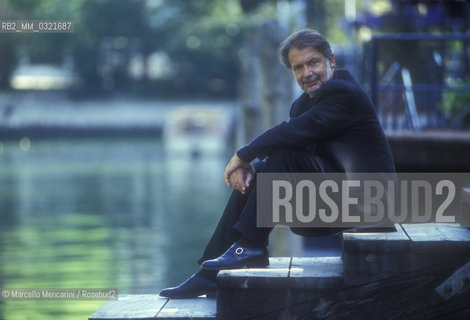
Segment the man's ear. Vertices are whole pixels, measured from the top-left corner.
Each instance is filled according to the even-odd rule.
[[[335,57],[334,53],[331,53],[330,57],[328,58],[330,65],[334,70],[335,67]]]

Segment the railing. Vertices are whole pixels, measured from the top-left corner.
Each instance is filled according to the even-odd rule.
[[[469,46],[470,34],[443,34],[437,35],[431,34],[399,33],[397,34],[383,34],[374,36],[371,43],[371,54],[370,58],[371,64],[370,91],[372,100],[376,106],[379,117],[385,129],[400,130],[418,130],[430,128],[463,128],[466,124],[465,120],[470,118],[470,94],[462,97],[458,102],[460,111],[449,113],[444,107],[444,103],[449,95],[470,92],[470,85],[455,85],[455,79],[460,78],[465,79],[465,72],[459,69],[463,65],[458,63],[456,57],[470,65],[470,51]],[[392,63],[385,73],[379,75],[379,63],[381,59],[380,44],[391,40],[396,41],[416,41],[425,40],[438,45],[434,53],[436,61],[441,59],[440,76],[440,83],[413,83],[413,74],[407,69],[403,67],[396,61]],[[462,50],[457,54],[446,49],[444,43],[447,41],[456,41],[460,43],[458,47]],[[412,55],[416,52],[407,52],[406,55]]]

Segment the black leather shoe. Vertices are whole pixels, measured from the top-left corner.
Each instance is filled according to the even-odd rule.
[[[219,258],[204,261],[201,266],[205,269],[217,270],[226,269],[237,269],[245,267],[264,267],[269,265],[269,256],[266,247],[256,248],[250,248],[241,246],[236,242],[223,254]]]
[[[210,279],[204,276],[197,272],[179,286],[165,289],[160,292],[160,296],[167,297],[173,299],[182,299],[195,298],[201,295],[205,294],[208,298],[212,298],[216,296],[217,287],[215,279]]]

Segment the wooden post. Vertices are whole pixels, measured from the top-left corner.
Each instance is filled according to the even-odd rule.
[[[278,54],[278,47],[282,40],[287,36],[287,32],[276,21],[272,21],[265,24],[247,35],[246,41],[242,53],[240,83],[240,97],[242,121],[242,132],[240,135],[240,144],[247,143],[261,133],[282,121],[288,119],[290,107],[293,101],[292,93],[293,81],[292,75],[281,63]]]
[[[238,145],[242,145],[250,141],[266,130],[283,121],[288,119],[290,107],[293,101],[293,76],[281,62],[278,53],[279,44],[288,36],[287,31],[276,21],[270,21],[247,35],[245,45],[242,51],[240,91],[241,112],[241,129],[238,134]],[[302,254],[302,238],[292,235],[288,228],[276,228],[271,235],[270,253],[275,256],[289,256]]]

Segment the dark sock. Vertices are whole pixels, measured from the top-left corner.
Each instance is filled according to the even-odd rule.
[[[239,240],[238,239],[238,244],[243,247],[252,248],[258,248],[263,247],[263,246],[254,242],[250,240],[244,236],[241,236]]]
[[[215,280],[218,273],[218,270],[201,269],[198,273],[199,274],[204,277],[208,279],[216,281]]]

